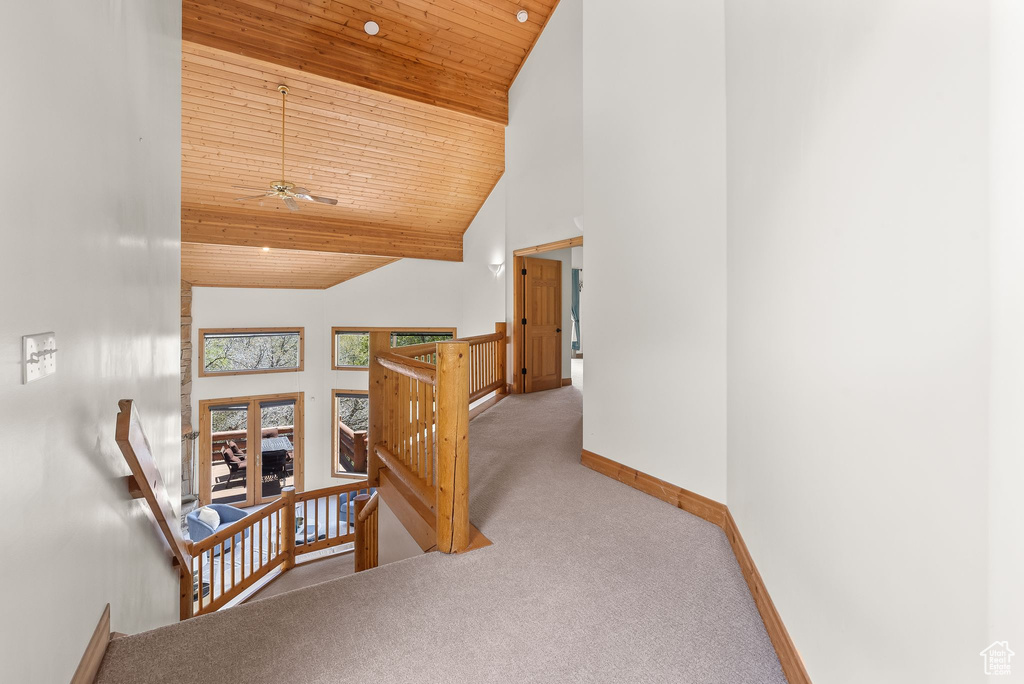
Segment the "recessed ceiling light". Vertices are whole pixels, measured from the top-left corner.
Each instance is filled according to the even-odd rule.
[[[379,25],[375,21],[367,21],[364,25],[364,30],[367,34],[372,36],[377,35],[380,29]]]
[[[269,247],[264,247],[263,246],[262,251],[267,252],[271,251]]]
[[[524,9],[522,9],[517,12],[516,17],[519,22],[523,23],[527,21],[529,16],[527,11]]]

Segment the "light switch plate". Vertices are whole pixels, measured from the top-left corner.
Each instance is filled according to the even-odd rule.
[[[54,331],[36,334],[23,336],[23,353],[22,357],[23,369],[23,385],[56,373],[56,337]]]

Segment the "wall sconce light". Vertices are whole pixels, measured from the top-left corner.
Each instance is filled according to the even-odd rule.
[[[497,278],[501,272],[504,266],[504,263],[497,263],[491,264],[489,266],[490,271],[493,273],[495,278]]]

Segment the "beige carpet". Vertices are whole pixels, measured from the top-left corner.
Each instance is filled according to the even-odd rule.
[[[509,397],[471,424],[471,519],[494,542],[491,547],[460,556],[428,554],[112,642],[97,681],[103,684],[150,682],[276,683],[281,682],[549,682],[784,683],[785,679],[727,540],[717,527],[581,466],[582,402],[576,387],[519,397]]]
[[[352,551],[341,554],[334,554],[312,561],[297,564],[295,568],[280,575],[256,594],[247,600],[247,602],[262,600],[281,594],[350,575],[354,573],[354,555]]]

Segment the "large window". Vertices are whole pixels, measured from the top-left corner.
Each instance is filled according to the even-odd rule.
[[[334,390],[332,406],[332,474],[339,477],[350,476],[364,476],[367,470],[368,445],[367,440],[369,417],[369,403],[367,391],[362,390]]]
[[[336,370],[365,369],[369,367],[369,337],[371,331],[391,331],[391,347],[408,346],[425,343],[451,340],[455,338],[457,331],[453,328],[400,328],[392,329],[370,328],[350,328],[334,327],[332,331],[332,343],[334,352],[331,367]]]
[[[266,328],[262,329],[203,329],[199,331],[199,376],[230,375],[276,372],[299,371],[303,370],[303,328]]]

